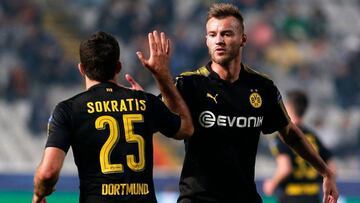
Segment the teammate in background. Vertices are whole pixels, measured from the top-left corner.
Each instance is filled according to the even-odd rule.
[[[80,202],[102,203],[107,202],[156,202],[153,180],[153,146],[152,139],[153,133],[159,131],[165,135],[177,139],[181,139],[191,136],[193,132],[192,120],[188,109],[173,83],[168,67],[170,56],[170,43],[165,34],[155,31],[148,34],[150,49],[150,58],[146,60],[141,52],[137,52],[139,59],[153,74],[169,109],[155,96],[144,92],[127,89],[116,84],[116,79],[121,68],[121,64],[119,60],[120,51],[118,43],[115,38],[105,32],[97,32],[81,43],[80,48],[80,63],[78,67],[81,74],[85,78],[86,91],[62,102],[57,105],[49,121],[48,138],[42,160],[35,174],[33,203],[45,202],[45,196],[49,195],[54,191],[65,156],[71,145],[80,180]]]
[[[307,162],[294,152],[279,139],[277,136],[273,141],[274,141],[271,146],[271,150],[276,158],[277,168],[272,178],[264,181],[263,189],[266,195],[272,195],[277,188],[281,189],[277,195],[279,203],[319,203],[320,199],[321,185],[320,186],[321,177],[314,168],[310,166]],[[293,123],[297,125],[304,133],[307,139],[310,143],[325,161],[335,174],[335,165],[333,161],[331,161],[331,154],[323,145],[314,133],[308,128],[304,126],[303,119],[308,106],[308,98],[304,92],[300,90],[292,90],[287,93],[285,103],[287,111]]]

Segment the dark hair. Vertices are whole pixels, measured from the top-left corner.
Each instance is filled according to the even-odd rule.
[[[307,109],[308,105],[308,98],[305,92],[301,90],[290,90],[292,91],[288,91],[286,96],[287,96],[286,100],[293,105],[294,110],[298,117],[303,117]]]
[[[244,30],[244,20],[242,15],[237,7],[231,4],[227,3],[215,3],[211,5],[209,10],[208,12],[207,19],[206,21],[210,20],[208,19],[215,17],[213,18],[221,19],[226,17],[231,16],[235,17],[239,22],[241,26],[242,30]]]
[[[117,65],[119,61],[120,54],[120,50],[119,45],[116,39],[112,36],[104,32],[100,31],[93,34],[87,39],[81,42],[80,47],[80,61],[84,67],[85,74],[92,80],[103,82],[107,81],[113,78],[116,72]]]

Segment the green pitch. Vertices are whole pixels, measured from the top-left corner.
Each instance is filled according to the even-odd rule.
[[[30,192],[0,192],[0,203],[27,203],[31,202],[32,197],[32,193]],[[78,195],[77,193],[63,192],[55,192],[54,194],[48,197],[47,198],[47,202],[50,203],[62,203],[66,202],[67,203],[78,203]]]
[[[31,192],[27,192],[1,191],[0,194],[0,203],[27,203],[31,202],[32,197],[32,193]],[[68,192],[55,192],[55,193],[48,197],[47,198],[47,202],[50,203],[78,203],[78,193]],[[347,197],[346,199],[346,203],[360,203],[360,198],[353,198]],[[275,199],[276,198],[268,197],[263,197],[263,202],[266,203],[277,203]]]

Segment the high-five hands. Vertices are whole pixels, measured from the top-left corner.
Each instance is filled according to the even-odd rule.
[[[156,30],[151,33],[148,34],[148,39],[150,51],[150,55],[148,59],[145,59],[143,53],[139,51],[137,52],[136,53],[143,66],[150,70],[154,75],[156,75],[169,72],[170,56],[170,41],[166,36],[164,32],[158,33]]]

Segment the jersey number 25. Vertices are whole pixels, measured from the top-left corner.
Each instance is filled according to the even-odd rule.
[[[118,121],[114,117],[106,115],[107,116],[101,116],[96,119],[95,124],[96,129],[100,130],[104,130],[106,128],[106,124],[108,125],[110,134],[109,134],[108,138],[104,144],[101,149],[99,158],[100,158],[101,171],[105,174],[114,173],[123,173],[124,169],[123,165],[119,163],[117,164],[112,164],[110,160],[110,156],[113,149],[118,142],[120,134],[119,129]],[[123,114],[123,121],[125,138],[126,142],[131,143],[138,143],[138,153],[139,157],[137,162],[134,155],[126,155],[127,164],[130,169],[136,172],[144,170],[145,164],[145,158],[144,141],[143,137],[137,134],[134,134],[133,127],[133,122],[143,122],[143,116],[140,114]]]

